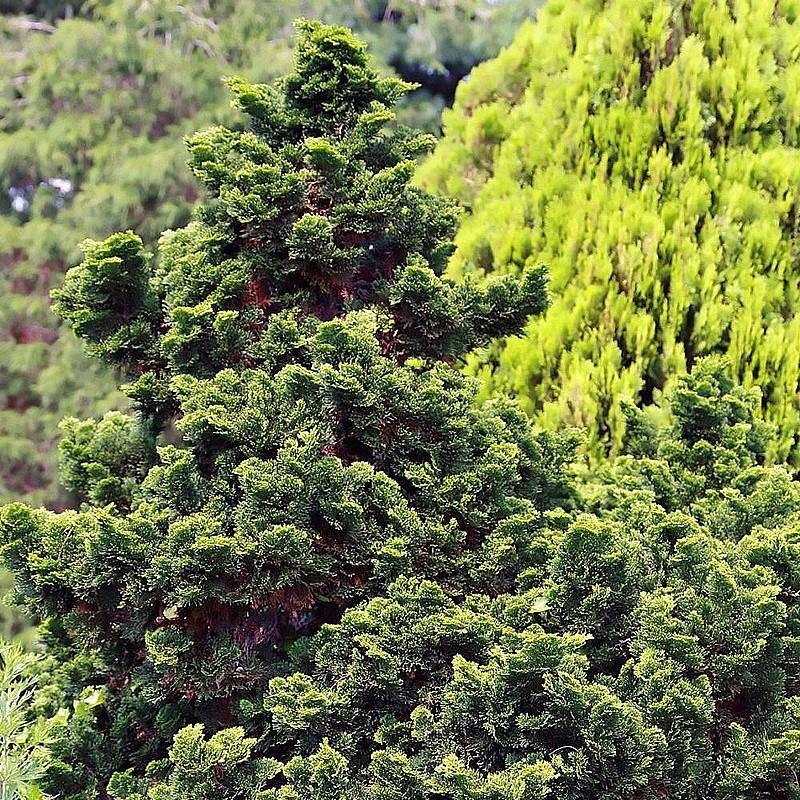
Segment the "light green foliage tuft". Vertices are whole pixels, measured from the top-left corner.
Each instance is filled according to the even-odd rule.
[[[800,27],[796,2],[702,0],[694,3],[671,0],[559,0],[548,5],[537,22],[524,25],[512,45],[493,61],[480,66],[459,91],[455,108],[445,116],[445,137],[424,170],[422,184],[457,198],[467,209],[450,269],[454,275],[489,272],[516,274],[529,263],[545,262],[551,270],[553,304],[545,316],[531,322],[523,338],[512,339],[472,365],[487,381],[487,391],[512,390],[535,419],[552,428],[565,421],[589,428],[592,453],[619,452],[625,431],[624,397],[649,404],[673,374],[685,371],[704,353],[726,353],[733,373],[745,386],[761,386],[764,416],[779,427],[769,444],[769,457],[797,461],[800,420],[800,325],[797,257],[798,239]]]
[[[51,760],[49,750],[52,739],[53,723],[35,716],[32,707],[37,680],[33,673],[38,660],[36,656],[24,652],[21,645],[0,641],[0,800],[46,800],[39,784]]]

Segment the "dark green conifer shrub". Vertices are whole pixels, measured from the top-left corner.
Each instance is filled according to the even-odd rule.
[[[518,520],[503,521],[492,538],[498,555],[505,546],[515,574],[515,590],[456,596],[440,583],[419,577],[399,577],[382,596],[366,601],[289,650],[297,671],[272,677],[260,703],[243,702],[240,724],[225,728],[191,724],[177,733],[167,761],[153,764],[144,778],[133,767],[112,777],[110,794],[119,800],[198,800],[209,796],[261,800],[422,800],[485,800],[565,798],[569,800],[769,800],[798,797],[800,758],[800,633],[798,613],[800,489],[785,469],[762,466],[769,430],[755,417],[759,393],[733,386],[721,361],[703,361],[671,391],[667,418],[656,425],[631,409],[629,452],[581,481],[583,512],[549,516],[545,527]],[[481,569],[474,571],[473,587],[481,586]]]
[[[32,621],[9,595],[13,592],[13,576],[7,569],[0,569],[0,641],[19,643],[27,648],[32,647],[36,640],[35,630]]]
[[[186,167],[183,137],[209,124],[239,125],[240,115],[230,110],[229,95],[220,78],[235,72],[254,82],[269,82],[290,68],[294,19],[310,12],[327,22],[348,25],[367,37],[380,71],[403,76],[422,85],[404,97],[398,113],[406,121],[438,131],[441,108],[450,103],[457,83],[470,68],[510,41],[520,20],[535,13],[540,0],[450,0],[446,3],[420,3],[416,0],[183,0],[177,3],[166,0],[0,0],[0,290],[4,301],[0,309],[0,503],[18,500],[59,510],[76,503],[57,481],[57,423],[63,416],[91,416],[126,407],[107,368],[86,358],[79,341],[57,322],[49,308],[49,292],[80,259],[79,243],[86,238],[102,239],[117,230],[133,229],[150,249],[165,229],[185,226],[202,187]]]
[[[291,674],[290,647],[364,598],[376,596],[404,575],[431,582],[444,597],[512,590],[516,574],[508,565],[528,560],[526,537],[569,500],[564,471],[572,441],[533,431],[522,412],[508,400],[475,406],[476,385],[453,365],[468,349],[518,329],[547,303],[543,268],[480,285],[442,280],[456,217],[453,206],[410,185],[417,157],[433,145],[432,136],[393,126],[392,104],[409,87],[398,79],[378,77],[361,45],[346,29],[301,22],[294,71],[275,86],[228,81],[236,102],[251,121],[247,130],[213,127],[189,139],[190,166],[210,194],[187,227],[163,235],[156,261],[130,231],[84,245],[85,257],[55,294],[57,311],[89,345],[89,351],[126,372],[136,415],[110,414],[101,420],[64,422],[61,452],[65,482],[83,501],[82,509],[58,514],[14,504],[2,511],[2,547],[34,612],[49,619],[43,634],[53,656],[49,700],[75,710],[62,735],[62,754],[44,788],[66,798],[102,797],[113,772],[158,778],[171,739],[207,752],[188,769],[191,796],[219,796],[226,784],[258,785],[242,768],[224,775],[234,750],[239,764],[251,744],[235,731],[222,731],[207,746],[198,732],[253,720],[272,678]],[[114,794],[124,796],[129,777],[114,778]],[[156,441],[173,421],[180,438]],[[168,797],[178,773],[154,791]]]
[[[56,320],[49,307],[49,292],[80,259],[79,242],[88,237],[102,239],[115,230],[133,229],[150,248],[164,229],[184,226],[203,186],[186,168],[183,136],[209,124],[240,124],[220,77],[234,72],[264,83],[284,73],[291,64],[292,20],[309,10],[325,21],[349,25],[367,37],[382,72],[401,75],[422,85],[401,100],[400,118],[438,130],[441,107],[451,101],[456,84],[469,69],[508,42],[521,19],[534,14],[540,0],[467,0],[421,5],[415,0],[308,0],[184,0],[180,3],[133,0],[4,0],[0,0],[0,295],[0,504],[15,500],[59,510],[78,504],[71,480],[57,481],[58,423],[64,416],[100,416],[108,410],[128,408],[107,367],[86,358],[81,342]],[[0,604],[0,629],[11,613]],[[9,580],[0,575],[0,588]]]
[[[425,169],[423,184],[455,197],[470,209],[458,234],[453,275],[484,271],[515,274],[529,261],[549,264],[554,301],[546,315],[531,321],[524,338],[512,340],[478,363],[491,389],[512,390],[537,421],[555,429],[564,421],[589,428],[594,455],[621,448],[626,422],[621,403],[627,395],[649,404],[673,374],[687,370],[702,354],[726,353],[734,375],[746,386],[761,385],[765,417],[777,424],[778,434],[769,443],[771,458],[800,460],[800,376],[797,213],[800,128],[797,81],[800,70],[800,7],[792,0],[558,0],[545,6],[537,22],[524,25],[512,45],[495,60],[481,65],[461,87],[454,110],[445,118],[445,138]]]
[[[676,382],[659,414],[629,407],[625,455],[569,479],[572,437],[540,433],[509,399],[476,404],[477,384],[452,364],[472,346],[513,330],[546,303],[541,269],[459,286],[441,278],[455,217],[451,206],[410,185],[414,158],[428,138],[391,126],[390,105],[404,86],[372,72],[362,46],[343,29],[302,22],[294,72],[273,88],[231,80],[233,93],[252,121],[249,131],[214,128],[190,139],[191,165],[211,190],[189,227],[164,235],[154,261],[129,232],[90,244],[57,297],[59,311],[102,357],[128,371],[136,416],[64,424],[64,476],[85,501],[81,510],[58,514],[14,504],[0,512],[0,546],[30,607],[43,617],[48,653],[35,710],[60,716],[43,789],[67,800],[720,800],[797,799],[800,762],[800,488],[785,468],[763,465],[775,432],[758,419],[759,391],[734,386],[722,361],[705,360]]]

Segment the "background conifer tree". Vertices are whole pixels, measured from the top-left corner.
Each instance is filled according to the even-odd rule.
[[[800,27],[795,3],[656,0],[569,0],[548,4],[537,22],[524,25],[511,46],[494,61],[481,66],[461,89],[454,110],[445,119],[445,138],[425,169],[423,184],[455,197],[468,208],[452,263],[452,275],[487,272],[514,274],[527,263],[547,262],[552,274],[554,301],[546,316],[531,322],[526,337],[512,340],[476,365],[487,379],[487,391],[512,389],[537,421],[556,427],[564,420],[589,428],[594,454],[621,448],[625,419],[621,399],[629,395],[646,404],[656,397],[670,375],[686,370],[702,353],[727,353],[733,373],[746,385],[761,385],[764,415],[778,425],[778,434],[769,444],[771,457],[798,459],[800,365],[797,262],[798,142],[797,83]]]
[[[54,513],[14,503],[2,512],[2,547],[33,612],[47,619],[43,635],[51,654],[48,702],[73,710],[60,735],[61,755],[43,788],[66,798],[102,797],[114,772],[113,794],[123,798],[146,773],[157,784],[172,737],[206,751],[183,779],[191,796],[240,796],[276,774],[269,764],[227,773],[231,757],[242,765],[252,741],[222,727],[253,718],[271,678],[293,671],[287,650],[364,598],[374,596],[405,574],[430,580],[445,597],[512,589],[515,577],[507,565],[528,560],[526,537],[570,500],[563,469],[572,440],[533,432],[522,411],[507,401],[475,406],[476,385],[453,365],[467,350],[514,331],[547,304],[544,273],[540,267],[480,284],[442,280],[457,214],[451,204],[410,186],[416,158],[434,145],[432,136],[394,125],[393,104],[410,85],[375,72],[362,45],[346,29],[301,22],[293,71],[273,86],[232,78],[227,85],[250,123],[243,129],[215,126],[189,138],[189,165],[209,194],[186,227],[163,234],[154,260],[134,232],[83,243],[84,258],[55,293],[57,311],[97,355],[126,374],[134,414],[64,422],[61,451],[66,485],[84,501],[80,511]],[[201,726],[219,736],[206,746]]]

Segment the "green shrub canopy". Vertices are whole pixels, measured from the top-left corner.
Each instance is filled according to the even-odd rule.
[[[452,100],[455,84],[471,67],[509,41],[520,21],[535,12],[540,0],[454,0],[445,4],[421,4],[413,0],[346,0],[196,0],[145,2],[138,0],[0,0],[0,295],[0,504],[17,500],[58,510],[77,505],[70,479],[59,485],[57,469],[58,421],[66,416],[100,416],[108,410],[128,407],[111,374],[100,362],[87,359],[78,339],[56,320],[49,307],[49,292],[80,259],[79,242],[88,237],[102,239],[114,231],[133,229],[150,248],[165,229],[185,226],[203,185],[187,169],[183,137],[210,123],[241,124],[221,78],[234,72],[256,82],[272,81],[291,67],[293,19],[311,11],[322,20],[347,24],[366,36],[384,74],[396,72],[423,85],[400,100],[399,116],[405,123],[438,131],[441,107]],[[0,631],[12,614],[0,604]],[[14,618],[7,631],[16,634],[21,620]],[[0,587],[9,580],[0,574]]]
[[[460,90],[454,110],[445,117],[445,138],[424,171],[423,184],[455,197],[468,207],[451,267],[454,275],[481,272],[515,273],[527,263],[547,262],[552,273],[553,304],[546,315],[531,322],[526,333],[478,362],[490,388],[513,390],[534,418],[552,428],[564,420],[589,428],[594,454],[621,447],[624,428],[621,400],[625,395],[648,404],[671,375],[684,371],[702,354],[727,353],[733,373],[746,385],[761,385],[765,417],[779,425],[769,455],[798,461],[800,338],[797,206],[800,183],[800,25],[796,1],[561,0],[550,3],[498,58],[477,68]]]
[[[102,239],[114,231],[133,229],[150,248],[164,229],[185,226],[202,187],[186,167],[183,137],[208,124],[242,124],[230,105],[222,77],[238,73],[257,83],[271,81],[291,68],[292,19],[311,11],[323,20],[352,26],[366,36],[384,74],[397,73],[424,85],[404,98],[399,113],[403,121],[438,131],[441,108],[450,101],[458,78],[510,40],[519,21],[534,13],[540,0],[454,0],[445,4],[421,4],[414,0],[287,0],[185,0],[178,2],[127,0],[59,1],[55,0],[10,0],[0,3],[0,291],[3,297],[0,319],[0,503],[18,499],[60,510],[75,502],[57,482],[55,431],[63,415],[91,416],[126,407],[107,369],[86,359],[78,341],[56,322],[48,307],[48,292],[62,281],[65,270],[80,260],[79,243],[86,237]]]
[[[85,261],[68,273],[56,307],[96,354],[125,370],[137,414],[63,423],[64,481],[85,500],[81,510],[55,513],[14,504],[0,511],[0,546],[29,608],[43,617],[47,653],[33,710],[55,719],[43,790],[65,800],[648,800],[767,800],[796,798],[800,753],[800,489],[784,468],[763,466],[774,433],[755,417],[759,392],[735,386],[720,360],[704,360],[675,384],[659,420],[629,407],[625,455],[571,481],[573,436],[537,432],[517,404],[505,399],[476,404],[477,384],[452,363],[493,336],[512,334],[546,302],[542,269],[456,285],[440,277],[450,254],[455,209],[411,184],[415,156],[431,145],[430,137],[394,127],[390,106],[405,86],[372,71],[361,44],[344,29],[301,22],[294,71],[273,87],[232,79],[229,87],[250,121],[249,129],[210,128],[189,140],[190,165],[210,190],[189,226],[163,235],[156,264],[131,232],[85,244]]]

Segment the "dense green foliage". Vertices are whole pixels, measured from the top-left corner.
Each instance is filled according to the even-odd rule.
[[[61,283],[65,270],[79,259],[79,244],[85,237],[103,237],[116,230],[133,229],[151,246],[164,229],[185,224],[201,186],[187,168],[183,136],[209,123],[239,121],[220,78],[235,72],[262,82],[285,72],[291,65],[291,20],[307,12],[361,29],[385,71],[395,70],[424,85],[401,108],[403,119],[434,129],[462,74],[508,41],[520,20],[534,11],[540,0],[462,0],[438,6],[406,0],[394,3],[326,0],[208,2],[203,0],[182,3],[105,0],[90,3],[24,0],[0,4],[0,71],[0,290],[4,300],[0,314],[0,502],[19,499],[57,509],[75,504],[77,495],[69,478],[60,486],[57,480],[58,422],[65,416],[85,417],[127,407],[108,370],[87,359],[78,340],[58,324],[49,307],[49,290]],[[22,619],[0,603],[0,631],[18,636]],[[0,574],[0,593],[5,594],[6,576]]]
[[[628,396],[646,404],[658,395],[668,377],[686,370],[701,354],[725,352],[738,380],[762,388],[765,417],[778,425],[778,434],[769,444],[771,457],[798,459],[800,336],[797,208],[800,183],[798,81],[800,74],[800,5],[792,0],[643,0],[559,0],[548,5],[537,22],[523,26],[513,44],[494,61],[480,66],[461,89],[454,110],[446,117],[445,138],[425,171],[423,184],[455,197],[468,207],[452,265],[453,275],[481,272],[515,273],[528,262],[547,262],[552,273],[553,305],[545,317],[532,321],[524,338],[514,339],[474,365],[486,376],[488,389],[511,389],[539,422],[555,428],[564,420],[589,428],[594,454],[620,449],[624,433],[623,397]]]
[[[52,742],[55,719],[47,720],[31,713],[31,707],[34,703],[37,680],[34,673],[38,663],[37,657],[24,652],[20,644],[13,644],[0,640],[0,800],[45,800],[39,785],[50,762],[49,746]]]
[[[185,3],[106,0],[90,3],[25,0],[0,4],[0,120],[0,290],[4,295],[0,326],[0,500],[23,498],[58,509],[73,501],[56,484],[55,431],[62,416],[99,414],[125,405],[108,372],[87,361],[78,342],[58,327],[48,308],[48,293],[79,258],[78,244],[86,237],[103,237],[116,230],[133,229],[151,246],[164,229],[185,224],[201,187],[186,168],[182,137],[204,125],[238,121],[220,78],[235,73],[257,81],[271,80],[291,65],[291,20],[309,13],[362,30],[386,73],[394,70],[425,85],[401,108],[405,119],[435,129],[442,105],[451,99],[456,83],[471,67],[506,43],[520,20],[534,11],[539,0],[459,0],[438,5],[405,0],[388,4],[374,0],[286,0],[282,2],[193,0]]]
[[[406,87],[373,71],[359,42],[343,29],[302,22],[293,72],[272,87],[235,79],[228,84],[250,124],[242,130],[216,126],[189,138],[190,166],[209,191],[189,225],[163,235],[154,259],[131,232],[84,244],[85,255],[56,295],[57,309],[96,354],[125,372],[134,413],[65,422],[62,455],[66,483],[84,501],[80,510],[55,513],[14,503],[0,512],[0,546],[28,605],[43,618],[47,655],[35,711],[60,719],[43,789],[67,800],[546,800],[794,800],[800,766],[800,489],[784,468],[763,465],[775,431],[757,418],[759,392],[734,385],[721,361],[706,358],[674,384],[658,414],[628,406],[624,454],[589,471],[570,468],[574,436],[539,432],[513,401],[475,402],[479,384],[455,367],[468,350],[519,329],[547,300],[542,269],[457,285],[443,278],[456,216],[452,205],[411,185],[415,157],[433,144],[429,136],[394,126],[390,107]]]
[[[244,130],[215,126],[189,138],[189,166],[209,192],[190,225],[163,235],[155,262],[132,232],[84,244],[85,257],[55,294],[57,310],[89,344],[89,350],[125,372],[136,416],[113,412],[97,421],[66,420],[61,451],[67,485],[86,502],[81,511],[56,514],[15,504],[4,509],[2,525],[5,554],[36,614],[53,619],[44,639],[57,656],[52,690],[67,709],[96,683],[105,684],[104,721],[89,727],[82,716],[64,730],[65,755],[50,780],[60,796],[94,797],[114,771],[163,755],[174,734],[187,723],[235,721],[259,698],[268,679],[291,669],[285,647],[406,573],[424,576],[461,595],[479,573],[485,590],[498,586],[499,553],[486,538],[505,519],[537,526],[545,509],[560,503],[566,487],[560,469],[569,445],[550,435],[533,434],[520,410],[504,402],[473,408],[475,385],[450,364],[470,348],[516,330],[547,302],[542,268],[480,286],[442,281],[456,218],[452,206],[410,186],[417,156],[432,147],[434,137],[393,125],[392,105],[409,86],[374,72],[361,45],[344,29],[304,23],[294,70],[275,87],[232,78],[229,87],[251,124]],[[156,437],[175,416],[183,444],[156,447]]]

